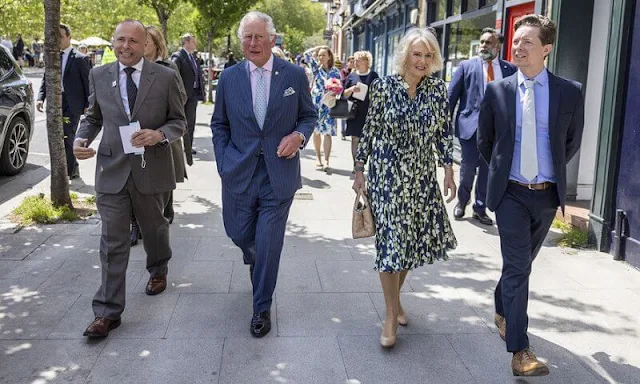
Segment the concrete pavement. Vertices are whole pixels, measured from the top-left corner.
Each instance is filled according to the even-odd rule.
[[[382,350],[378,341],[385,309],[378,276],[372,269],[373,240],[350,240],[350,214],[353,200],[349,143],[334,137],[333,174],[317,171],[312,149],[303,151],[303,187],[292,206],[273,309],[273,331],[260,341],[249,336],[248,325],[251,314],[251,294],[248,272],[239,252],[224,234],[221,216],[220,180],[216,173],[208,125],[212,106],[199,106],[195,145],[198,150],[194,166],[188,168],[189,180],[174,191],[176,218],[170,229],[174,256],[169,266],[169,286],[166,292],[153,298],[143,294],[148,275],[144,267],[144,250],[140,244],[132,249],[127,278],[127,305],[122,325],[105,340],[91,343],[81,333],[93,318],[90,303],[101,279],[98,257],[100,221],[24,228],[18,231],[4,218],[0,223],[0,383],[385,383],[636,383],[640,376],[640,289],[640,272],[599,252],[561,249],[553,244],[557,234],[551,234],[534,265],[529,309],[531,342],[537,354],[551,363],[551,374],[544,378],[516,380],[511,376],[510,358],[493,324],[493,289],[502,268],[496,228],[481,227],[468,220],[452,223],[460,245],[449,261],[423,267],[410,273],[401,299],[410,319],[408,327],[400,327],[398,344],[391,350]],[[27,174],[21,183],[34,183],[34,189],[3,198],[11,183],[0,187],[0,218],[27,194],[48,190],[48,178]],[[94,161],[80,162],[83,182],[71,184],[73,191],[92,194]]]

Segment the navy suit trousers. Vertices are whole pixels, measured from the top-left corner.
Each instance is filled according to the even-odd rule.
[[[485,213],[488,172],[488,166],[485,161],[481,158],[477,145],[477,136],[475,132],[468,140],[460,139],[462,157],[460,169],[460,184],[458,190],[458,200],[463,207],[467,205],[470,199],[474,181],[476,178],[475,195],[475,201],[473,207],[474,211],[481,213]],[[477,178],[476,177],[476,169],[478,169]]]
[[[527,334],[528,324],[527,310],[528,306],[529,280],[533,261],[536,257],[543,243],[554,218],[559,205],[557,189],[555,185],[545,191],[535,191],[510,182],[504,196],[496,210],[496,217],[500,238],[503,262],[502,274],[495,291],[495,302],[496,312],[506,318],[506,337],[507,351],[512,352],[520,351],[530,346]]]
[[[222,198],[223,210],[223,217],[226,233],[243,252],[244,264],[254,264],[253,279],[253,309],[254,313],[262,312],[270,309],[277,279],[280,259],[288,215],[294,197],[283,199],[276,198],[270,183],[264,158],[261,156],[247,190],[240,194],[233,193],[223,184]]]
[[[64,120],[63,121],[64,142],[67,165],[68,176],[72,175],[78,165],[77,161],[73,153],[73,144],[78,126],[79,122],[81,116],[72,114],[69,106],[63,93],[62,100],[62,108]]]

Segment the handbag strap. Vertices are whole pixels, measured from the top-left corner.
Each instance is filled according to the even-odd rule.
[[[354,211],[360,212],[364,210],[368,205],[368,201],[365,192],[361,189],[359,189],[356,196],[354,203],[354,208],[353,206]],[[360,202],[362,198],[363,203],[361,207],[358,206]]]

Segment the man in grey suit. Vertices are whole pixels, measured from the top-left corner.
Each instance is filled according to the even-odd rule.
[[[253,315],[250,325],[250,331],[253,337],[264,337],[271,329],[270,312],[289,211],[295,193],[301,186],[299,151],[311,136],[317,117],[310,95],[307,79],[303,69],[273,56],[271,49],[275,44],[276,33],[271,16],[258,12],[250,12],[241,19],[238,35],[247,59],[223,71],[217,88],[215,108],[211,123],[217,168],[222,180],[222,200],[224,225],[228,235],[243,252],[244,262],[250,266],[250,274],[253,286]]]
[[[114,50],[119,61],[92,69],[90,73],[90,86],[89,107],[76,135],[74,154],[80,161],[95,156],[96,151],[88,146],[103,128],[103,134],[98,150],[95,183],[98,210],[102,219],[102,236],[100,246],[100,256],[102,267],[102,283],[92,303],[95,319],[83,334],[89,337],[105,337],[113,329],[120,325],[120,317],[125,305],[125,281],[130,248],[129,231],[131,211],[135,212],[143,237],[143,243],[147,256],[147,269],[151,275],[145,292],[150,295],[158,294],[166,288],[167,265],[171,255],[169,240],[169,224],[162,214],[170,193],[176,187],[170,142],[180,139],[187,128],[177,72],[144,59],[143,54],[146,41],[146,29],[140,21],[126,20],[117,25],[114,38]],[[135,133],[125,135],[121,140],[121,130],[137,122],[139,126]],[[144,154],[124,153],[129,141],[135,149],[144,148]]]

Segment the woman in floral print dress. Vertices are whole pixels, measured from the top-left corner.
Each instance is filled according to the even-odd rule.
[[[452,139],[446,86],[442,80],[430,76],[443,68],[437,38],[426,29],[411,29],[402,39],[395,58],[397,74],[375,80],[370,88],[370,106],[356,157],[354,191],[365,190],[364,166],[368,159],[368,193],[376,226],[376,246],[377,254],[374,267],[379,273],[386,303],[386,318],[381,337],[381,346],[390,347],[395,344],[398,323],[405,326],[408,320],[400,302],[400,291],[409,271],[437,259],[447,260],[447,250],[455,248],[457,243],[451,227],[436,176],[437,165],[443,166],[445,170],[444,186],[446,195],[451,194],[448,202],[455,198],[456,189],[452,167]]]
[[[318,112],[318,121],[314,132],[313,139],[314,146],[317,158],[316,166],[326,171],[330,171],[330,156],[332,145],[332,136],[336,136],[336,120],[329,116],[330,109],[321,101],[326,92],[325,87],[326,81],[332,78],[341,81],[340,71],[334,67],[334,55],[330,48],[325,46],[313,48],[305,53],[305,61],[310,65],[314,75],[314,79],[311,90],[311,96]],[[321,153],[321,146],[323,147],[326,167],[323,163]],[[317,54],[317,61],[310,53],[315,50]]]

